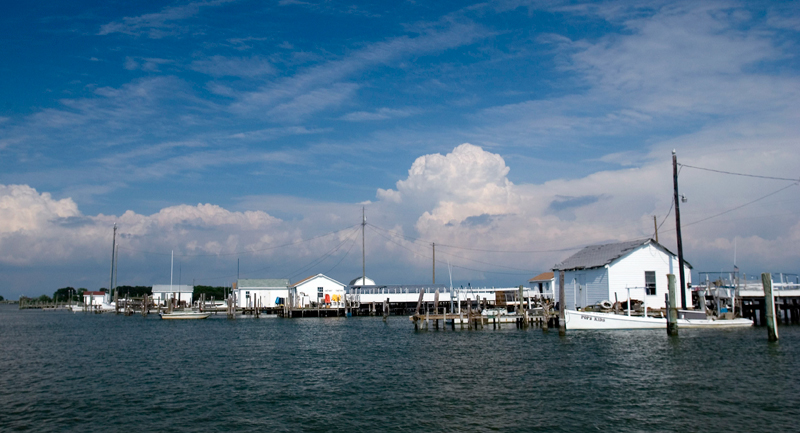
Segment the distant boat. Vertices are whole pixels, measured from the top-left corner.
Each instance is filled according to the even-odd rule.
[[[161,318],[167,320],[189,320],[206,319],[212,314],[208,312],[182,311],[174,311],[172,312],[165,312],[159,313]]]
[[[666,329],[667,322],[665,318],[661,318],[637,316],[630,316],[622,314],[565,310],[565,324],[567,330],[602,330],[625,329]],[[706,318],[701,319],[678,318],[678,329],[693,328],[717,328],[748,327],[753,326],[753,321],[745,318],[723,319]]]

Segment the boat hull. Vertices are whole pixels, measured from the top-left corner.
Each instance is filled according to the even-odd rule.
[[[666,329],[667,319],[636,316],[618,315],[620,314],[565,310],[565,321],[567,330],[601,330],[624,329]],[[696,319],[678,319],[678,329],[693,328],[717,328],[748,327],[753,326],[753,322],[748,319],[737,318],[730,320]]]
[[[161,319],[168,320],[196,320],[205,319],[209,317],[211,313],[160,313]]]

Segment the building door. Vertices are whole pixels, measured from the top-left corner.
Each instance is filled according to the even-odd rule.
[[[584,307],[588,304],[588,296],[586,288],[586,278],[585,273],[577,273],[577,280],[578,298],[579,296],[581,306]]]

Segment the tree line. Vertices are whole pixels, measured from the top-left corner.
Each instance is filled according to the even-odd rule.
[[[83,299],[83,293],[89,290],[85,288],[76,288],[67,286],[57,289],[51,297],[47,295],[42,295],[38,297],[30,297],[24,296],[20,299],[31,301],[46,303],[59,302],[81,302]],[[225,295],[230,292],[230,288],[222,286],[194,286],[193,293],[193,298],[198,300],[201,294],[205,294],[207,299],[213,297],[216,299],[224,299]],[[116,287],[117,291],[119,297],[140,298],[145,295],[152,296],[152,286],[132,286],[125,285]],[[107,292],[107,288],[102,288],[98,291]],[[5,300],[0,295],[0,301]]]

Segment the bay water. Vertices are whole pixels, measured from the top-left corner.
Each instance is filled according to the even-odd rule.
[[[271,318],[227,320],[223,314],[199,321],[163,321],[157,317],[19,310],[14,305],[0,305],[0,431],[172,431],[176,432],[235,431],[548,431],[800,431],[800,327],[780,327],[780,342],[768,343],[765,328],[726,330],[681,330],[678,338],[668,337],[664,330],[572,332],[565,337],[536,328],[521,330],[509,325],[500,329],[415,331],[407,317],[391,317],[385,322],[379,317],[279,319]]]

